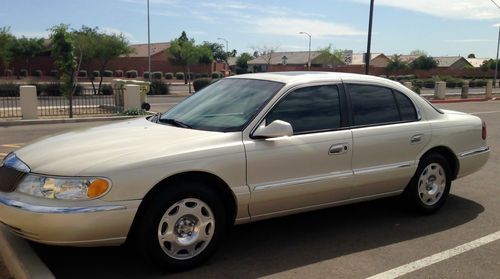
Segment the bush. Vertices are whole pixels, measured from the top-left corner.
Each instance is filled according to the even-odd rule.
[[[391,80],[395,80],[395,76],[394,75],[390,75],[388,78]]]
[[[62,96],[64,91],[63,86],[63,84],[59,83],[49,83],[47,84],[41,84],[37,85],[37,91],[38,95],[53,96]]]
[[[113,71],[109,70],[105,70],[103,74],[104,77],[113,77]]]
[[[162,78],[162,73],[158,71],[152,73],[152,78],[157,80]]]
[[[170,80],[174,79],[173,78],[173,73],[167,72],[165,73],[164,74],[165,79]]]
[[[15,97],[19,96],[19,85],[18,85],[11,83],[7,83],[3,84],[0,84],[0,97]]]
[[[420,88],[424,87],[424,80],[420,79],[414,79],[412,80],[412,84],[414,87],[418,87]]]
[[[477,85],[477,84],[475,80],[470,80],[469,83],[469,87],[472,88],[476,87]]]
[[[133,109],[129,109],[122,112],[118,115],[129,116],[146,115],[148,115],[147,111],[143,109],[135,108]]]
[[[59,71],[55,69],[52,69],[49,74],[50,76],[57,77],[59,73]]]
[[[426,79],[424,82],[424,87],[430,89],[434,88],[435,86],[435,80],[431,79]]]
[[[32,75],[37,77],[41,77],[42,75],[42,70],[38,69],[36,70],[34,70]]]
[[[99,77],[100,77],[100,71],[96,70],[92,71],[92,77],[96,78]]]
[[[101,87],[101,93],[104,95],[113,95],[114,91],[113,92],[113,87],[111,85],[107,84],[103,84]]]
[[[138,74],[137,70],[130,70],[126,72],[125,75],[128,78],[137,78]]]
[[[148,95],[165,95],[169,93],[169,89],[168,85],[159,80],[156,79],[151,82],[150,89]]]
[[[456,81],[452,79],[448,79],[450,80],[446,81],[446,87],[449,88],[455,88],[456,86]]]
[[[210,77],[208,73],[201,73],[200,76],[202,78],[209,78]]]
[[[28,71],[25,69],[21,69],[19,72],[19,76],[23,77],[27,77],[28,75]]]
[[[417,78],[416,75],[412,74],[407,75],[406,76],[405,75],[406,79],[412,80]]]
[[[402,75],[398,75],[397,77],[396,75],[396,80],[399,81],[400,81],[406,78],[406,76]]]
[[[217,79],[222,77],[222,73],[220,72],[213,72],[211,76],[212,79]]]
[[[149,78],[149,72],[143,72],[143,79],[148,80]]]
[[[80,70],[78,73],[78,77],[81,77],[86,78],[87,76],[87,71],[85,70]]]
[[[195,80],[194,79],[193,86],[195,91],[198,91],[205,87],[211,83],[211,79],[207,78],[200,78]]]
[[[115,76],[118,77],[123,77],[124,76],[123,72],[124,74],[123,70],[116,70],[115,72]]]
[[[475,80],[476,82],[476,86],[478,87],[482,87],[486,86],[486,80],[482,79],[483,80],[477,80],[479,79]]]
[[[184,73],[180,72],[177,72],[176,75],[175,74],[177,80],[184,80]]]
[[[459,88],[463,87],[464,81],[461,79],[457,79],[456,82],[456,87],[461,87]]]

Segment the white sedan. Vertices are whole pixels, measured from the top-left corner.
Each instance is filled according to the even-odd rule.
[[[479,170],[488,160],[489,148],[486,142],[486,125],[480,118],[459,112],[440,110],[404,86],[386,79],[362,75],[314,72],[288,72],[242,75],[223,79],[201,90],[164,114],[66,133],[42,139],[7,155],[0,168],[0,221],[22,237],[38,242],[56,245],[87,246],[118,245],[128,240],[136,242],[144,255],[163,266],[174,269],[184,269],[198,265],[213,253],[229,227],[233,225],[322,208],[391,196],[401,195],[409,207],[422,213],[433,213],[445,203],[453,180]]]

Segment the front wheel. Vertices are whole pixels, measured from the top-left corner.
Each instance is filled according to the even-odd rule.
[[[422,158],[415,174],[406,189],[404,194],[408,204],[411,208],[421,213],[428,214],[435,212],[444,204],[449,194],[451,183],[451,169],[446,158],[439,154],[435,153],[432,153]]]
[[[205,185],[190,184],[173,185],[162,191],[149,200],[147,206],[142,215],[140,225],[136,228],[138,237],[138,246],[145,256],[160,266],[173,270],[182,270],[194,267],[206,260],[213,254],[221,237],[227,229],[227,220],[222,201],[214,192],[209,191]]]

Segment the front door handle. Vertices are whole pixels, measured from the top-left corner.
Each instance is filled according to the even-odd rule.
[[[347,143],[343,143],[341,144],[336,144],[331,146],[329,150],[329,154],[332,155],[337,155],[342,154],[347,152],[349,148]]]

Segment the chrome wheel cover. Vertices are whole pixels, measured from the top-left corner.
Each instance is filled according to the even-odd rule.
[[[437,203],[442,197],[444,193],[446,186],[446,181],[447,177],[443,167],[437,163],[431,163],[423,170],[420,176],[418,183],[418,194],[421,201],[426,205],[431,206]]]
[[[158,228],[158,238],[159,244],[163,251],[170,257],[180,260],[185,260],[193,258],[202,252],[208,245],[213,237],[215,226],[215,218],[209,206],[204,202],[198,199],[193,198],[189,198],[178,201],[168,208],[160,220]]]

